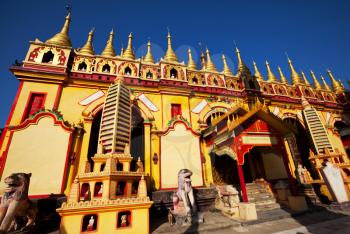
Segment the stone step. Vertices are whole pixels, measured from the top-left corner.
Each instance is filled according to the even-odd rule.
[[[256,210],[259,211],[264,211],[271,210],[279,208],[281,208],[280,204],[276,203],[271,203],[269,204],[257,204],[256,206]]]

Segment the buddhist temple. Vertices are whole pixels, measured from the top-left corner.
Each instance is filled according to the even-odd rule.
[[[218,70],[208,49],[202,52],[201,61],[195,61],[188,48],[188,63],[181,62],[175,52],[176,35],[164,34],[165,54],[158,60],[153,56],[151,41],[147,42],[147,55],[138,59],[132,43],[146,43],[146,39],[138,38],[137,34],[119,35],[113,30],[108,34],[102,51],[96,51],[93,46],[94,30],[86,33],[87,39],[78,45],[72,45],[69,35],[69,28],[74,19],[68,14],[60,31],[48,39],[31,41],[22,64],[13,65],[10,70],[20,83],[5,127],[0,137],[0,175],[2,180],[14,171],[32,172],[29,197],[39,199],[54,195],[65,197],[66,201],[57,210],[61,217],[61,233],[149,233],[149,208],[158,206],[165,197],[177,189],[177,173],[185,168],[193,172],[191,178],[193,187],[204,197],[209,196],[216,185],[232,185],[239,191],[242,203],[255,202],[250,191],[256,184],[265,188],[266,193],[276,197],[278,185],[284,183],[291,196],[305,196],[315,202],[337,201],[320,171],[326,162],[332,162],[340,171],[347,196],[350,197],[350,130],[350,94],[330,70],[325,71],[330,83],[321,75],[304,73],[288,58],[285,62],[291,71],[284,71],[272,61],[262,63],[252,62],[253,73],[246,63],[244,52],[236,48],[222,55],[223,71]],[[256,202],[257,210],[277,207],[274,200]],[[118,55],[116,38],[128,39],[128,46]],[[237,68],[229,67],[225,58],[237,55]],[[208,205],[212,200],[198,199],[199,210],[204,203]],[[1,182],[0,189],[6,186]],[[277,197],[283,203],[283,197]]]

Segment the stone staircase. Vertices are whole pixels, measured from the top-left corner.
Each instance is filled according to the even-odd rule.
[[[274,196],[269,189],[264,184],[258,183],[252,182],[254,183],[247,183],[246,186],[248,198],[249,203],[250,202],[255,203],[257,212],[262,211],[263,211],[275,209],[280,208],[280,204],[276,202],[276,200]]]

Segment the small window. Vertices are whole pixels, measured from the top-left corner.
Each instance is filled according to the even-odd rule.
[[[83,217],[82,230],[80,231],[85,232],[91,232],[97,230],[97,226],[98,216],[95,214],[88,214]]]
[[[214,86],[218,86],[218,81],[215,77],[213,81]]]
[[[171,104],[171,115],[172,119],[173,117],[178,115],[182,115],[181,104]]]
[[[52,52],[52,51],[50,51],[46,52],[43,56],[42,61],[42,63],[50,63],[50,65],[53,61],[54,55]]]
[[[126,195],[126,182],[124,181],[119,181],[117,184],[116,192],[116,196],[122,196]]]
[[[31,115],[40,110],[44,108],[45,98],[46,98],[46,94],[42,93],[31,93],[30,97],[29,95],[29,100],[24,113],[25,113],[22,119],[22,121],[23,121]]]
[[[117,163],[117,171],[123,171],[123,164],[121,163]]]
[[[198,79],[195,77],[193,77],[192,82],[194,84],[198,84]]]
[[[80,198],[83,200],[89,200],[90,198],[90,188],[89,183],[83,183],[81,189]]]
[[[170,78],[175,79],[178,77],[178,73],[176,69],[174,68],[173,67],[170,71]]]
[[[102,72],[106,73],[110,73],[110,66],[107,64],[105,64],[102,69]]]
[[[117,228],[122,228],[131,226],[131,212],[129,211],[122,211],[124,212],[119,212],[117,216]]]
[[[101,182],[96,182],[94,190],[94,197],[102,197],[103,191],[103,183]]]
[[[130,76],[132,71],[131,70],[129,66],[127,66],[124,71],[124,74],[128,76]]]
[[[105,163],[102,163],[100,167],[100,172],[103,172],[105,167]]]
[[[148,79],[152,79],[153,77],[153,75],[149,70],[146,74],[146,78]]]
[[[83,62],[79,64],[78,69],[80,71],[81,71],[85,72],[87,68],[87,64],[84,62]]]

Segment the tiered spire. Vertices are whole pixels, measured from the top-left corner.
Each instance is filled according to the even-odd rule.
[[[147,44],[147,53],[143,61],[149,63],[154,63],[154,59],[151,51],[151,44],[150,39]]]
[[[317,79],[313,71],[311,69],[310,71],[313,81],[314,85],[314,87],[317,91],[318,90],[322,89],[322,87],[318,80]]]
[[[135,57],[132,46],[132,33],[130,33],[128,37],[128,44],[126,49],[123,53],[122,57],[124,58],[131,59],[135,59]]]
[[[291,76],[292,84],[294,85],[302,83],[300,77],[300,76],[295,70],[293,66],[292,62],[288,56],[288,61],[291,72]]]
[[[188,63],[187,67],[190,69],[196,70],[197,68],[197,66],[194,60],[193,59],[191,50],[189,47],[188,52]]]
[[[227,63],[225,55],[223,53],[222,57],[223,63],[224,64],[223,69],[223,74],[227,76],[233,76],[232,71],[229,67]]]
[[[327,83],[326,82],[323,76],[321,74],[321,78],[323,82],[323,88],[328,91],[331,91],[331,89]]]
[[[327,73],[331,80],[332,84],[333,90],[337,92],[342,92],[346,90],[342,87],[342,86],[340,82],[335,79],[332,73],[329,69],[327,69]]]
[[[176,55],[172,48],[172,45],[170,32],[168,32],[168,47],[166,53],[164,57],[164,60],[170,62],[178,62],[177,56]]]
[[[236,52],[238,61],[237,74],[238,75],[239,75],[243,73],[245,73],[250,74],[250,70],[248,68],[243,62],[241,57],[240,52],[237,46],[236,48]]]
[[[206,71],[217,72],[217,70],[214,64],[211,60],[210,53],[207,47],[206,52],[206,56],[207,60],[206,67]]]
[[[203,51],[201,49],[201,57],[200,55],[201,63],[201,69],[204,70],[206,69],[206,61],[205,56]]]
[[[113,43],[114,33],[113,28],[110,33],[109,38],[106,44],[106,46],[102,52],[101,55],[104,56],[108,56],[112,57],[116,56],[115,51],[113,45]]]
[[[253,61],[253,64],[255,72],[254,76],[256,77],[258,81],[263,81],[264,79],[262,75],[258,69],[258,68],[255,61]]]
[[[282,83],[287,84],[288,84],[288,80],[287,79],[283,73],[280,67],[278,65],[278,70],[280,75],[280,79]]]
[[[269,65],[268,61],[266,61],[266,65],[268,73],[267,77],[267,81],[270,82],[276,82],[278,81],[276,77],[273,73]]]
[[[92,42],[94,34],[94,29],[92,29],[89,33],[88,38],[85,44],[78,52],[85,55],[94,55],[95,53],[94,51]]]
[[[306,76],[304,72],[302,70],[301,72],[302,76],[305,84],[308,85],[310,85],[309,81],[308,81]]]
[[[56,34],[51,38],[46,41],[45,43],[54,45],[71,47],[72,45],[68,34],[69,30],[69,28],[71,17],[69,12],[65,19],[65,22],[60,32]]]

